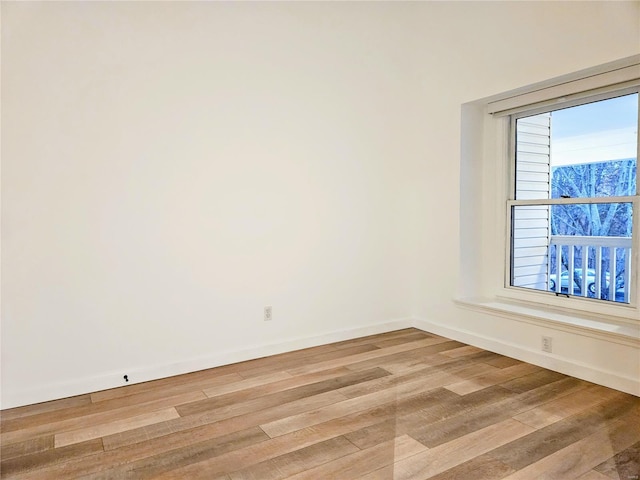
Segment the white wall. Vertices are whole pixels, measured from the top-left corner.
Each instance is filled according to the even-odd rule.
[[[452,305],[458,277],[460,106],[464,102],[632,54],[638,50],[638,3],[333,3],[2,3],[2,408],[119,385],[125,372],[136,381],[330,340],[407,325],[409,316],[470,326],[474,319]],[[262,322],[262,306],[273,305],[274,321]]]

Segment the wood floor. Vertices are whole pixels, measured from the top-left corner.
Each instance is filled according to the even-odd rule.
[[[161,380],[5,411],[0,415],[1,471],[2,479],[100,479],[141,478],[229,480],[323,479],[366,480],[435,479],[439,480],[638,479],[640,472],[640,399],[635,397],[417,330],[410,329],[318,347]]]

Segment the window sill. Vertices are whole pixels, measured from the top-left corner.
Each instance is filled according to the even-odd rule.
[[[458,298],[453,302],[460,307],[477,312],[495,315],[514,320],[546,327],[630,346],[640,348],[640,323],[622,322],[616,317],[599,315],[595,317],[575,312],[565,312],[542,306],[497,299]]]

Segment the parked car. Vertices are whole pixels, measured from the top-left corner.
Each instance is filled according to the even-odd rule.
[[[560,276],[560,292],[567,292],[572,293],[581,292],[580,285],[575,280],[576,278],[581,280],[583,284],[586,284],[589,293],[595,295],[596,291],[595,279],[596,273],[594,269],[586,269],[586,278],[584,278],[582,268],[575,268],[572,284],[573,288],[571,292],[569,292],[569,271],[563,271]],[[551,291],[556,291],[557,285],[557,275],[552,273],[549,277],[549,287]],[[605,288],[608,289],[609,285],[609,273],[605,271]]]
[[[618,302],[625,302],[626,289],[624,279],[622,276],[619,276],[616,281],[616,287],[614,295],[613,301]],[[602,299],[611,300],[610,293],[608,289],[602,291]]]

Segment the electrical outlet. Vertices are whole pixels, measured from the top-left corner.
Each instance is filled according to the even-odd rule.
[[[264,321],[271,321],[272,319],[272,306],[265,306],[264,309]]]
[[[544,336],[542,336],[542,351],[549,353],[552,353],[552,337]]]

